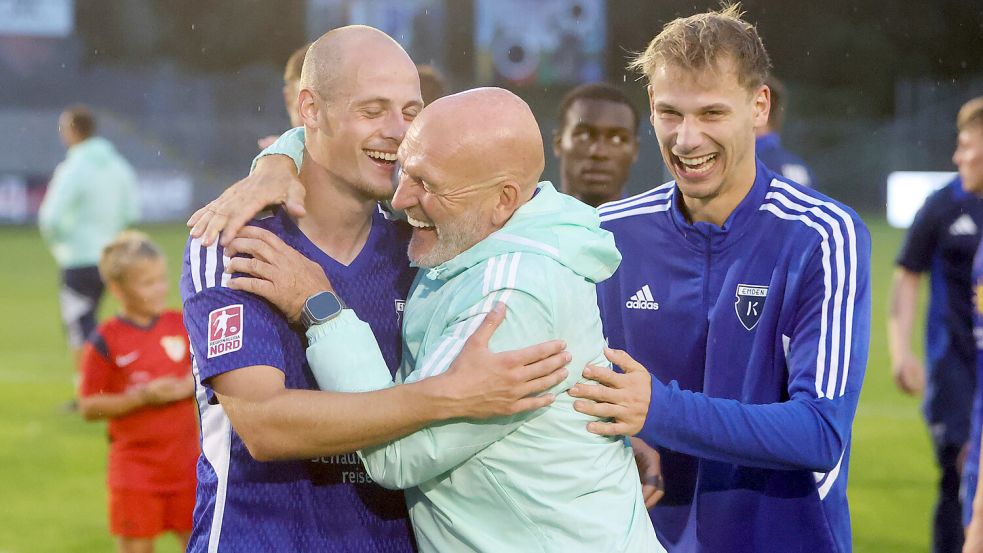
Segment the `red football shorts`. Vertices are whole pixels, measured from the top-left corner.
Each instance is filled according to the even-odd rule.
[[[167,531],[171,531],[187,533],[191,531],[195,497],[194,489],[180,492],[157,492],[109,489],[109,519],[110,533],[117,536],[135,538],[152,538]]]

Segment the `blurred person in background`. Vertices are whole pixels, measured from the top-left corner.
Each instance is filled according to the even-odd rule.
[[[109,291],[121,303],[118,315],[102,323],[89,338],[83,349],[79,409],[86,421],[108,419],[109,457],[108,463],[109,527],[121,553],[152,553],[154,538],[165,532],[175,532],[183,547],[187,545],[195,500],[195,466],[199,451],[197,419],[193,400],[194,386],[191,370],[188,339],[180,312],[167,310],[168,281],[165,259],[158,247],[143,233],[126,230],[104,248],[99,264],[99,271]]]
[[[785,149],[781,143],[780,133],[785,120],[787,100],[786,89],[782,82],[773,76],[769,76],[766,82],[771,92],[771,108],[767,124],[756,129],[756,155],[768,168],[799,184],[809,187],[815,187],[815,180],[812,172],[801,158]]]
[[[967,456],[962,468],[960,495],[962,503],[962,522],[967,525],[963,550],[968,553],[983,553],[983,495],[978,486],[980,467],[981,428],[983,424],[983,390],[981,386],[983,369],[983,252],[978,248],[973,262],[971,279],[972,295],[963,294],[964,301],[969,301],[973,315],[973,330],[975,341],[975,375],[976,383],[969,423],[969,441],[966,446]],[[957,117],[957,145],[953,158],[964,190],[983,198],[983,96],[971,100],[962,106]],[[951,401],[947,395],[942,401]],[[962,397],[954,394],[954,398]]]
[[[298,96],[301,88],[299,84],[304,60],[310,44],[306,44],[294,51],[287,61],[284,71],[283,78],[284,83],[282,89],[285,108],[290,121],[290,128],[304,126],[299,114]],[[258,140],[259,149],[264,149],[276,141],[279,135],[269,135]]]
[[[621,199],[632,167],[638,157],[639,143],[637,136],[639,125],[639,115],[637,109],[620,89],[605,83],[592,83],[579,86],[571,90],[561,101],[558,116],[558,127],[553,134],[553,153],[560,160],[561,191],[595,207],[603,203]]]
[[[67,157],[55,170],[39,210],[38,218],[41,235],[49,247],[61,271],[60,305],[62,319],[76,364],[83,342],[96,327],[96,312],[104,289],[97,266],[102,249],[122,230],[137,220],[139,211],[136,173],[108,140],[96,135],[96,120],[89,108],[80,104],[66,108],[59,118],[58,128],[61,139],[68,148]]]
[[[428,105],[434,101],[444,96],[448,93],[448,89],[445,77],[435,66],[428,64],[421,64],[417,66],[420,79],[421,93],[424,105]]]
[[[930,195],[915,217],[896,260],[888,319],[888,342],[893,378],[901,392],[914,395],[924,392],[923,413],[930,432],[936,461],[941,471],[933,517],[932,552],[960,552],[963,540],[962,510],[960,504],[960,474],[970,432],[970,420],[976,377],[976,346],[973,335],[973,294],[972,285],[973,257],[979,246],[983,224],[983,179],[973,181],[963,154],[979,132],[971,122],[972,102],[959,113],[958,121],[960,149],[952,156],[961,173],[946,186]],[[912,336],[916,323],[922,277],[927,272],[929,277],[930,298],[925,323],[925,364],[914,352]]]

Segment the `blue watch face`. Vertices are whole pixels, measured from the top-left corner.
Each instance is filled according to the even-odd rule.
[[[342,304],[334,294],[329,292],[321,292],[308,299],[306,304],[308,312],[315,321],[324,321],[339,313],[343,308]]]

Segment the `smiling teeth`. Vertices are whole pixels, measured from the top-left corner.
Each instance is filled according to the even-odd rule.
[[[407,220],[413,227],[425,229],[434,228],[434,226],[423,222],[412,217],[407,214]]]
[[[364,150],[369,157],[385,161],[396,161],[397,157],[396,153],[389,153],[380,151],[372,150]]]
[[[695,167],[703,164],[707,162],[716,157],[716,154],[708,154],[708,155],[696,158],[685,158],[677,156],[677,157],[681,163],[688,166]]]

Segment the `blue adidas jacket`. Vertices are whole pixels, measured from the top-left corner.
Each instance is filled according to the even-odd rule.
[[[603,227],[613,232],[624,262],[614,276],[597,287],[604,325],[611,347],[624,349],[653,373],[651,408],[640,437],[660,448],[667,494],[651,513],[659,537],[671,552],[851,552],[850,516],[846,494],[852,424],[866,366],[870,325],[870,234],[854,211],[818,193],[777,176],[758,161],[754,187],[722,226],[687,222],[677,205],[681,201],[673,183],[599,208]]]

